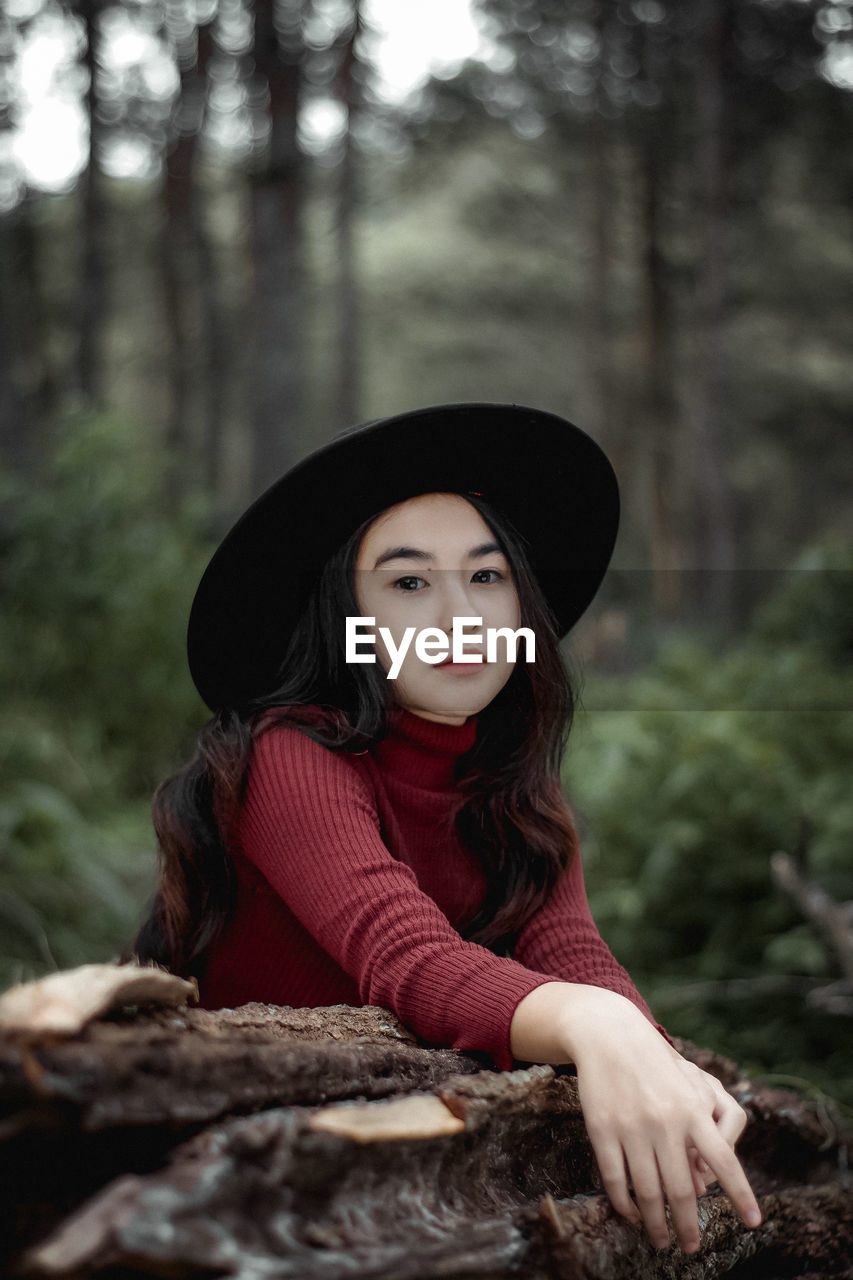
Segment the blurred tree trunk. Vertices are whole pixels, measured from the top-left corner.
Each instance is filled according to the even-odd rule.
[[[585,159],[587,178],[587,251],[588,255],[587,294],[588,323],[583,326],[590,405],[589,423],[593,432],[609,449],[618,473],[625,473],[619,461],[619,441],[614,434],[616,426],[616,397],[613,378],[609,305],[610,295],[610,270],[613,253],[611,151],[612,141],[607,99],[602,80],[607,56],[610,15],[606,5],[599,5],[595,24],[599,45],[599,50],[593,108],[584,135],[586,140]]]
[[[39,238],[33,214],[35,203],[34,198],[27,195],[16,208],[0,220],[0,448],[6,460],[22,470],[37,473],[45,460],[49,446],[49,425],[56,411],[57,387],[50,359],[47,309],[41,276]]]
[[[167,365],[171,395],[166,440],[171,459],[170,486],[173,499],[201,474],[211,492],[216,491],[225,388],[225,354],[216,283],[216,269],[198,196],[196,168],[198,141],[205,117],[207,65],[212,43],[210,22],[198,28],[188,48],[177,50],[181,76],[180,96],[175,115],[176,137],[167,156],[163,188],[164,212],[161,258],[167,337]],[[197,399],[201,398],[202,440],[197,442],[192,427],[198,415]],[[199,397],[195,395],[198,374],[202,385]],[[198,333],[202,338],[203,355],[199,352]],[[201,468],[195,465],[200,452]]]
[[[78,305],[79,325],[77,381],[80,394],[85,402],[95,409],[103,407],[102,339],[106,294],[106,271],[103,248],[106,226],[106,209],[102,175],[98,163],[102,127],[99,99],[98,68],[100,60],[100,43],[99,22],[102,0],[78,0],[78,8],[84,22],[86,42],[84,60],[88,81],[85,102],[89,126],[89,159],[82,181],[82,203],[81,262]]]
[[[19,466],[24,424],[19,384],[13,313],[19,300],[12,250],[12,221],[15,211],[6,211],[0,218],[0,456],[8,463]],[[14,68],[18,32],[15,25],[8,16],[0,12],[0,86],[10,84]],[[14,124],[12,102],[0,96],[0,154],[7,155],[12,150]]]
[[[361,356],[361,310],[354,239],[354,227],[358,206],[358,166],[353,134],[359,111],[361,95],[357,72],[356,44],[362,28],[361,0],[352,0],[352,17],[350,27],[345,39],[337,81],[338,96],[346,111],[346,126],[339,175],[337,231],[338,254],[338,284],[337,313],[339,322],[338,339],[338,414],[341,425],[357,422],[360,411]]]
[[[639,412],[646,465],[651,561],[653,573],[653,598],[656,609],[665,615],[675,613],[681,604],[685,559],[679,497],[684,479],[679,475],[677,437],[677,409],[673,383],[673,307],[667,268],[663,250],[662,191],[664,165],[659,128],[648,127],[639,146],[643,296],[641,328],[641,380]]]
[[[0,215],[0,457],[9,465],[24,471],[39,472],[48,452],[48,425],[55,415],[57,388],[51,363],[48,317],[42,278],[36,210],[40,207],[36,198],[29,193],[22,178],[10,194],[18,201]],[[0,151],[9,165],[13,154],[16,127],[20,125],[20,105],[11,91],[16,75],[16,66],[24,38],[22,21],[0,9],[0,99]]]
[[[162,225],[161,264],[165,317],[166,340],[165,361],[170,394],[165,443],[168,457],[169,497],[173,502],[183,489],[191,469],[191,450],[190,446],[192,337],[191,304],[193,248],[193,157],[196,139],[194,132],[181,132],[166,158],[163,191],[165,216]],[[182,70],[180,113],[184,110],[185,74]]]
[[[704,606],[725,623],[731,611],[735,550],[731,497],[723,460],[723,448],[720,436],[720,384],[726,286],[726,258],[724,241],[727,187],[726,120],[727,96],[726,71],[731,55],[734,21],[733,0],[699,0],[697,8],[702,23],[703,55],[698,61],[696,91],[699,206],[704,216],[703,237],[697,285],[697,317],[693,417],[698,468],[697,487],[700,521],[700,564],[711,571],[703,576],[707,584]]]
[[[198,263],[198,285],[204,346],[203,389],[203,418],[202,471],[208,493],[218,493],[221,477],[222,441],[225,417],[228,359],[227,345],[222,314],[218,266],[202,209],[197,201],[195,223],[196,258]],[[202,100],[199,130],[203,128],[206,111],[208,66],[213,48],[212,23],[206,23],[198,29],[198,78]]]
[[[19,294],[14,274],[14,261],[11,249],[12,241],[11,214],[0,218],[0,455],[5,463],[18,467],[22,465],[27,431],[17,373],[16,345],[14,340],[13,311]]]
[[[589,323],[584,326],[587,367],[592,396],[592,410],[591,425],[599,439],[609,444],[615,424],[615,401],[610,354],[609,300],[610,264],[612,255],[611,190],[609,161],[610,143],[609,124],[598,107],[592,113],[589,124],[587,149],[589,270],[588,275],[588,305]]]
[[[254,62],[268,86],[269,140],[265,164],[255,175],[252,190],[252,243],[254,274],[254,317],[255,337],[254,410],[251,475],[253,492],[258,493],[293,461],[291,434],[302,403],[302,335],[304,320],[302,209],[304,198],[304,167],[297,138],[302,73],[304,0],[257,0],[255,8]]]

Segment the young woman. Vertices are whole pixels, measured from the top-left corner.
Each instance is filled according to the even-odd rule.
[[[202,731],[195,759],[160,788],[154,802],[162,865],[155,903],[135,943],[136,955],[199,978],[202,1003],[214,1009],[254,1000],[288,1005],[373,1004],[390,1008],[428,1043],[488,1052],[502,1070],[514,1062],[575,1063],[584,1116],[607,1192],[619,1213],[644,1224],[655,1246],[669,1245],[666,1204],[682,1250],[698,1249],[697,1197],[716,1176],[747,1224],[757,1226],[761,1214],[734,1150],[746,1116],[717,1080],[681,1057],[599,935],[588,911],[575,832],[558,773],[573,710],[573,693],[557,645],[591,601],[610,558],[618,522],[618,493],[611,467],[597,444],[561,417],[514,405],[450,405],[416,411],[347,431],[287,473],[251,507],[218,548],[198,588],[189,624],[188,651],[193,679],[215,716]],[[514,654],[505,635],[523,630]]]

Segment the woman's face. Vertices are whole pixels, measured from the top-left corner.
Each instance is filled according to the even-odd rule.
[[[497,642],[495,661],[486,661],[486,628],[517,628],[521,625],[518,597],[507,558],[498,547],[494,535],[477,510],[461,496],[448,493],[429,493],[401,502],[378,515],[362,539],[356,562],[355,589],[360,615],[375,618],[375,626],[359,628],[363,634],[376,633],[375,657],[387,674],[392,667],[392,655],[378,631],[386,627],[399,651],[406,629],[438,628],[452,641],[453,618],[482,617],[482,626],[467,626],[463,648],[466,653],[483,653],[483,663],[432,665],[417,655],[413,636],[396,678],[390,682],[397,703],[423,718],[458,725],[487,706],[507,683],[515,664],[503,639]],[[517,654],[522,661],[525,653],[523,641]]]

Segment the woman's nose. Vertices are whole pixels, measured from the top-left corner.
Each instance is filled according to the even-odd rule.
[[[467,617],[476,616],[473,597],[467,573],[446,570],[442,572],[440,613],[442,620],[437,623],[450,636],[453,629],[454,617]]]

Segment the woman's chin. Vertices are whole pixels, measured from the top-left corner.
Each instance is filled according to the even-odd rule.
[[[493,701],[499,690],[478,691],[473,689],[448,690],[443,696],[432,692],[430,697],[409,693],[396,694],[396,701],[405,709],[427,718],[455,719],[461,721],[478,714]]]

